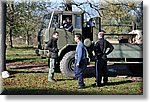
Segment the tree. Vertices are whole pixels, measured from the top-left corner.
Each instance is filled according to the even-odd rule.
[[[15,13],[14,8],[14,4],[10,1],[8,1],[7,4],[7,17],[6,15],[7,19],[7,26],[9,26],[8,33],[9,38],[8,36],[9,43],[8,46],[11,48],[13,48],[12,37],[13,30],[14,22],[14,11]]]
[[[12,37],[24,36],[22,37],[26,38],[26,44],[28,44],[29,46],[30,40],[31,39],[29,39],[31,35],[35,34],[36,30],[38,30],[40,26],[41,22],[42,15],[44,15],[46,11],[45,4],[44,2],[35,2],[31,1],[21,2],[20,2],[11,1],[7,2],[7,32],[9,36],[9,43],[10,41],[9,46],[10,44],[12,48],[13,47],[12,44]]]
[[[111,25],[111,26],[101,26],[103,27],[101,28],[107,30],[107,33],[121,33],[126,32],[126,33],[132,30],[131,25],[137,23],[138,23],[138,25],[142,27],[142,24],[143,20],[141,18],[143,17],[143,13],[142,9],[143,5],[142,6],[142,1],[138,0],[128,0],[124,1],[120,0],[102,0],[101,2],[97,2],[100,0],[95,1],[91,0],[82,1],[78,2],[74,0],[72,3],[74,5],[85,12],[85,13],[89,15],[89,17],[96,17],[96,16],[101,18],[102,25]],[[112,26],[113,25],[115,25],[117,26]],[[83,6],[84,4],[85,6],[85,7]],[[122,25],[124,26],[121,26]]]
[[[109,27],[111,26],[107,27],[109,26],[106,27],[105,25],[104,29],[108,29],[106,30],[111,33],[111,32],[114,33],[119,33],[126,32],[126,33],[132,30],[133,29],[137,29],[133,26],[132,28],[131,26],[136,23],[137,23],[136,19],[140,17],[141,18],[142,13],[143,14],[142,10],[139,10],[139,5],[142,6],[144,5],[141,5],[141,1],[137,1],[133,0],[134,1],[128,0],[124,1],[118,0],[105,0],[105,3],[100,4],[102,5],[100,6],[104,8],[103,12],[102,10],[103,18],[102,16],[103,21],[102,19],[103,24],[116,25],[116,27],[113,26]],[[122,25],[128,25],[128,27],[126,26],[119,26]],[[142,18],[140,22],[144,22],[142,20]],[[140,13],[141,13],[140,15],[138,12],[141,11]]]

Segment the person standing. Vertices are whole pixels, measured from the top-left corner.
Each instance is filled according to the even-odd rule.
[[[101,80],[102,82],[102,75],[103,77],[103,84],[106,85],[108,81],[108,76],[107,61],[107,55],[111,53],[113,51],[114,47],[105,39],[104,38],[104,34],[107,33],[103,30],[101,30],[98,34],[98,38],[99,40],[95,43],[94,48],[96,58],[95,62],[96,68],[96,86],[98,87],[102,86]]]
[[[76,35],[75,33],[75,38],[74,39],[76,43],[77,41],[77,45],[75,55],[75,63],[74,70],[75,76],[78,80],[78,89],[80,89],[85,88],[84,79],[84,72],[87,66],[86,55],[86,51],[84,46],[82,42],[81,41],[81,35],[82,34],[78,33]]]
[[[59,35],[60,34],[56,31],[54,31],[52,35],[52,37],[48,42],[46,48],[48,51],[49,49],[49,56],[50,54],[48,61],[49,70],[48,77],[48,81],[53,82],[55,82],[54,76],[54,72],[56,67],[56,61],[58,57],[58,51],[59,51],[57,46],[57,42]]]

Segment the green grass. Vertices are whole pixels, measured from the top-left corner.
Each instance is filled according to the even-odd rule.
[[[46,59],[42,59],[39,55],[38,57],[35,53],[35,49],[32,47],[23,46],[25,47],[16,46],[18,47],[11,48],[7,48],[6,53],[6,61],[7,63],[14,62],[28,62],[39,63],[43,63],[41,62],[46,63],[47,63],[47,59],[45,58]]]
[[[46,72],[38,72],[30,71],[25,69],[23,70],[12,68],[7,68],[7,70],[11,73],[11,77],[3,80],[3,93],[1,94],[8,95],[20,95],[18,94],[27,95],[143,95],[143,82],[134,82],[129,79],[130,78],[110,77],[109,78],[109,84],[105,86],[97,88],[98,87],[92,87],[92,83],[93,85],[95,83],[95,79],[94,76],[88,77],[85,78],[86,89],[77,89],[77,80],[74,80],[70,78],[64,77],[61,73],[57,73],[55,74],[55,78],[57,81],[56,83],[52,83],[47,81],[47,77],[48,73]],[[11,63],[15,63],[16,64],[20,62],[27,63],[31,63],[38,64],[42,62],[43,63],[47,63],[47,59],[42,59],[38,56],[35,55],[34,50],[32,47],[28,48],[29,47],[16,47],[18,48],[8,49],[7,48],[7,52],[6,56],[7,60],[7,64]]]
[[[96,87],[92,87],[93,82],[94,84],[95,79],[94,77],[86,78],[85,77],[86,88],[81,90],[77,89],[77,80],[74,80],[70,78],[62,77],[64,76],[60,73],[56,73],[55,75],[55,79],[58,81],[56,83],[52,83],[47,81],[47,73],[43,73],[25,72],[16,72],[14,71],[12,78],[4,79],[4,89],[3,94],[20,94],[37,95],[35,94],[48,95],[142,95],[142,82],[133,82],[128,79],[129,78],[124,78],[110,77],[109,80],[109,85],[97,88]]]

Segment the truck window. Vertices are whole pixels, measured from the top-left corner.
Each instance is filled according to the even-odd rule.
[[[72,15],[63,15],[63,20],[62,24],[63,28],[67,31],[72,32],[74,27],[73,28],[72,19]]]
[[[58,15],[54,15],[52,22],[52,26],[50,26],[56,30],[58,27],[59,29],[60,23],[59,25]]]
[[[72,24],[72,15],[62,15],[62,26],[64,21],[65,22],[67,18],[69,19]]]
[[[76,28],[80,29],[81,27],[81,16],[77,15],[75,17],[75,28]]]
[[[44,15],[42,22],[42,26],[43,28],[47,28],[49,24],[49,22],[51,15],[49,14],[45,14],[47,15]]]

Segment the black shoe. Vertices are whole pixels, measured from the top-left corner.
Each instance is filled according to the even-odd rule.
[[[56,82],[56,80],[54,79],[51,79],[47,81],[51,82]]]
[[[108,85],[108,82],[104,82],[103,85]]]
[[[102,87],[102,84],[97,85],[99,84],[92,84],[92,87]]]
[[[78,89],[84,89],[86,87],[84,86],[78,86]]]
[[[74,77],[73,80],[78,80],[78,78],[76,77]]]

